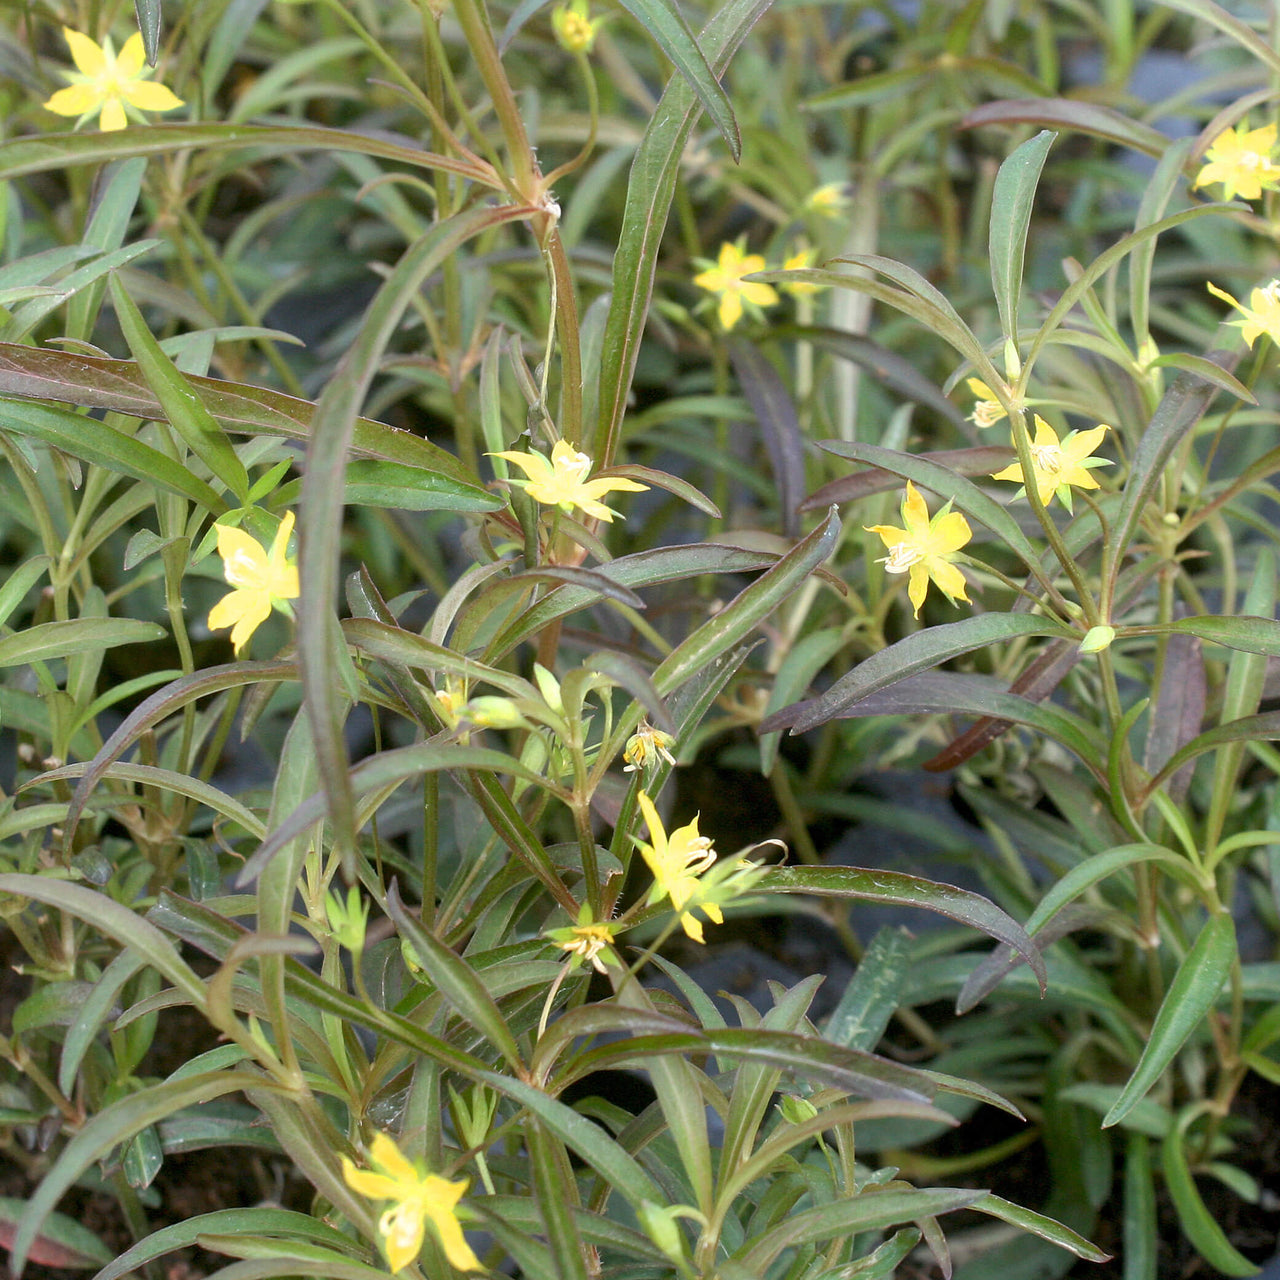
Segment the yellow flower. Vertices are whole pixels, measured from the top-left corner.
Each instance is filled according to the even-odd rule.
[[[1034,477],[1040,501],[1047,506],[1056,493],[1068,511],[1072,510],[1070,487],[1074,485],[1083,489],[1097,489],[1099,485],[1088,468],[1109,465],[1107,460],[1092,458],[1092,454],[1110,428],[1105,425],[1083,432],[1072,431],[1060,442],[1052,427],[1039,415],[1035,415],[1036,434],[1030,450],[1034,469]],[[1021,463],[1016,461],[1009,466],[990,477],[1025,484]]]
[[[538,452],[501,451],[493,455],[509,461],[525,472],[527,479],[506,481],[524,488],[538,503],[557,507],[568,515],[576,508],[588,515],[610,523],[616,513],[599,499],[611,491],[643,492],[648,486],[623,478],[606,477],[588,480],[592,462],[589,456],[575,450],[567,441],[561,440],[553,446],[550,461]]]
[[[1206,284],[1209,292],[1219,298],[1228,302],[1246,318],[1230,322],[1240,327],[1246,343],[1251,349],[1255,340],[1264,333],[1280,346],[1280,279],[1272,281],[1264,287],[1253,289],[1250,296],[1250,305],[1246,306],[1240,303],[1232,296],[1211,283]]]
[[[719,296],[718,316],[721,327],[726,331],[731,330],[742,317],[745,305],[755,311],[759,308],[776,304],[779,300],[776,291],[768,284],[744,281],[743,277],[767,269],[763,255],[743,253],[744,241],[740,239],[736,244],[725,243],[721,246],[717,263],[707,263],[706,268],[694,278],[694,285]]]
[[[687,936],[700,943],[704,941],[702,923],[685,907],[693,899],[700,898],[699,876],[714,864],[716,857],[709,838],[698,833],[698,818],[668,835],[650,798],[642,790],[637,797],[648,828],[652,845],[637,840],[637,845],[655,880],[648,899],[650,905],[669,897]],[[707,918],[716,923],[723,923],[722,911],[713,901],[697,901]]]
[[[931,520],[925,501],[908,479],[901,507],[903,528],[882,525],[865,528],[879,535],[890,554],[880,560],[891,574],[909,573],[908,595],[918,618],[930,580],[954,603],[968,602],[964,577],[951,561],[954,554],[968,542],[972,535],[967,521],[961,513],[950,511],[950,501]]]
[[[822,216],[834,218],[844,211],[850,203],[849,185],[844,182],[835,182],[822,185],[810,193],[803,204],[805,208]]]
[[[984,382],[977,378],[968,378],[965,383],[977,399],[969,419],[980,428],[990,427],[1001,420],[1006,416],[1006,411],[993,390]],[[1011,398],[1011,392],[1005,387],[1006,398]]]
[[[606,923],[590,922],[589,906],[583,904],[579,924],[547,931],[546,936],[569,954],[569,969],[574,969],[583,963],[589,963],[598,973],[607,974],[605,960],[617,964],[621,963],[611,947],[613,940],[612,926]]]
[[[451,1265],[461,1270],[481,1270],[481,1265],[464,1237],[454,1208],[468,1187],[468,1180],[452,1182],[435,1175],[421,1173],[400,1151],[393,1139],[381,1131],[375,1135],[368,1156],[374,1171],[358,1169],[348,1157],[342,1156],[343,1175],[348,1186],[367,1198],[394,1202],[380,1217],[378,1227],[391,1270],[396,1273],[416,1261],[424,1240],[426,1222],[430,1222]]]
[[[643,771],[653,759],[661,758],[674,768],[676,761],[669,749],[673,740],[672,736],[652,726],[646,721],[640,724],[635,733],[628,738],[623,752],[624,772]]]
[[[796,247],[794,252],[786,258],[782,270],[798,270],[813,267],[817,254],[816,250],[801,243]],[[780,283],[779,288],[795,297],[817,294],[826,286],[802,281]]]
[[[604,16],[590,21],[587,15],[589,11],[587,0],[570,0],[569,4],[561,4],[553,8],[551,16],[552,26],[558,42],[567,52],[589,54],[592,50],[598,29],[604,21]]]
[[[1248,200],[1259,199],[1263,188],[1274,189],[1280,186],[1280,166],[1273,163],[1272,154],[1277,138],[1277,128],[1274,123],[1249,131],[1242,122],[1235,131],[1228,130],[1218,136],[1205,153],[1205,162],[1193,184],[1194,189],[1212,183],[1223,183],[1225,199],[1231,200],[1237,194]]]
[[[233,626],[231,640],[237,657],[257,627],[270,615],[274,606],[299,597],[298,567],[287,557],[287,547],[294,524],[294,512],[288,512],[282,519],[269,553],[243,529],[217,524],[217,550],[223,560],[226,581],[235,589],[213,606],[208,618],[208,626],[214,630]]]
[[[61,116],[87,118],[98,113],[101,131],[114,131],[127,127],[126,106],[145,111],[169,111],[185,105],[167,87],[147,80],[152,71],[144,65],[145,55],[141,34],[136,32],[127,40],[118,58],[109,36],[99,45],[89,37],[65,27],[64,32],[77,72],[63,72],[72,85],[55,93],[42,106]]]

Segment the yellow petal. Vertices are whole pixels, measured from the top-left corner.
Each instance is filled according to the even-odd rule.
[[[718,309],[718,317],[721,327],[727,331],[732,330],[741,318],[743,314],[743,304],[738,290],[734,288],[727,291],[722,294]]]
[[[389,1266],[396,1273],[415,1262],[421,1250],[425,1234],[424,1206],[415,1201],[396,1204],[383,1214],[379,1223],[379,1230],[382,1235]]]
[[[44,108],[62,116],[77,117],[96,109],[100,101],[100,96],[93,86],[84,84],[77,84],[56,92],[43,104]]]
[[[910,566],[909,571],[908,596],[914,610],[914,616],[918,618],[927,593],[929,578],[929,572],[922,560]]]
[[[382,1174],[358,1168],[346,1155],[341,1157],[344,1180],[351,1189],[370,1199],[382,1200],[393,1198],[397,1190],[397,1184]]]
[[[927,554],[936,556],[949,554],[959,549],[969,542],[972,536],[972,531],[966,519],[961,513],[953,511],[936,518],[931,526]]]
[[[926,502],[912,482],[908,479],[902,506],[902,514],[907,533],[918,540],[926,537],[929,521],[929,515]]]
[[[118,80],[135,80],[143,69],[145,62],[145,49],[141,33],[135,31],[125,43],[116,61],[116,72]]]
[[[127,117],[120,100],[117,96],[111,96],[104,101],[99,121],[100,130],[106,132],[122,130],[127,126]]]
[[[945,561],[936,560],[929,563],[929,573],[935,583],[953,602],[960,601],[968,602],[966,591],[966,584],[962,574],[956,566]]]
[[[700,944],[705,942],[702,924],[691,912],[684,912],[679,917],[681,925],[686,935],[691,939]]]
[[[81,73],[92,78],[102,75],[107,68],[107,59],[103,48],[89,37],[64,26],[63,33],[69,47],[73,61]]]
[[[401,1196],[417,1188],[420,1178],[418,1171],[402,1153],[393,1139],[386,1132],[379,1131],[375,1135],[370,1146],[370,1161],[380,1170],[401,1185]]]
[[[121,95],[132,105],[140,110],[162,112],[182,107],[185,103],[163,85],[149,80],[141,80],[121,86]]]
[[[426,1179],[428,1186],[425,1207],[450,1264],[459,1270],[481,1270],[481,1264],[465,1239],[453,1207],[466,1189],[467,1182],[451,1183],[441,1178],[431,1176]]]
[[[267,586],[269,578],[267,557],[259,543],[250,535],[239,527],[217,524],[217,550],[224,563],[224,574],[228,583],[235,587],[259,590]]]

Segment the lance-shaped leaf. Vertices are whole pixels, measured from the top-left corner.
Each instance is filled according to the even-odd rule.
[[[1036,97],[1023,99],[1009,99],[984,103],[968,112],[960,122],[960,128],[977,128],[997,124],[1034,124],[1053,129],[1067,129],[1092,135],[1155,157],[1160,157],[1169,144],[1168,138],[1155,129],[1139,123],[1123,113],[1107,107],[1074,99]]]
[[[761,724],[762,731],[785,727],[790,722],[793,732],[800,733],[841,715],[854,703],[911,676],[985,645],[1032,635],[1065,637],[1070,634],[1064,626],[1047,619],[1021,614],[983,614],[920,630],[873,654],[836,682],[824,695],[806,704],[804,713],[793,717],[789,708]]]
[[[96,1234],[74,1219],[59,1213],[51,1213],[45,1220],[41,1231],[34,1239],[28,1252],[28,1260],[44,1266],[59,1268],[96,1270],[111,1261],[112,1253]],[[0,1198],[0,1248],[11,1249],[19,1227],[31,1212],[30,1202],[6,1196]]]
[[[41,623],[0,639],[0,668],[68,657],[76,654],[96,652],[129,644],[152,642],[165,638],[165,629],[154,623],[125,618],[96,618],[90,617]]]
[[[1016,148],[1000,166],[993,188],[989,230],[990,273],[1005,339],[1016,347],[1019,333],[1018,318],[1026,242],[1036,191],[1043,166],[1056,134],[1044,131]]]
[[[1229,913],[1221,912],[1211,916],[1183,960],[1162,1001],[1138,1064],[1102,1123],[1104,1128],[1116,1124],[1153,1088],[1194,1030],[1203,1023],[1238,956],[1234,924]]]
[[[387,909],[403,940],[407,941],[430,979],[448,1002],[461,1016],[484,1035],[489,1044],[496,1048],[514,1072],[523,1074],[524,1066],[520,1052],[503,1016],[475,970],[420,924],[405,907],[399,893],[397,882],[393,879],[387,891]]]
[[[903,476],[881,467],[871,467],[826,483],[802,501],[800,508],[801,512],[823,509],[834,503],[852,502],[899,487]],[[988,477],[1011,462],[1016,454],[1010,446],[993,445],[899,456],[935,463],[953,475]]]
[[[942,914],[1012,946],[1024,957],[1036,976],[1042,995],[1046,984],[1045,962],[1038,947],[1021,926],[987,898],[955,887],[892,871],[836,866],[769,868],[752,887],[752,894],[806,893],[821,897],[851,898],[912,906]]]

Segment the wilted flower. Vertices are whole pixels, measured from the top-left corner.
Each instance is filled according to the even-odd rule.
[[[521,469],[528,478],[524,480],[514,479],[506,482],[523,488],[539,503],[557,507],[569,515],[576,508],[597,519],[610,522],[617,513],[599,500],[610,491],[641,492],[648,486],[620,477],[603,477],[587,480],[593,463],[589,456],[576,450],[562,438],[553,447],[550,460],[537,452],[502,451],[491,455],[507,460]]]
[[[1224,197],[1229,200],[1238,194],[1246,200],[1259,199],[1263,188],[1276,189],[1280,184],[1280,167],[1273,162],[1272,153],[1277,141],[1277,126],[1273,123],[1251,131],[1242,122],[1234,131],[1228,130],[1218,136],[1205,153],[1205,162],[1192,186],[1196,188],[1213,183],[1223,183]]]
[[[655,759],[660,758],[673,767],[677,762],[669,750],[673,737],[643,720],[634,733],[628,739],[623,752],[624,772],[642,771]]]
[[[612,925],[591,920],[589,904],[584,903],[580,911],[578,924],[549,930],[544,935],[569,954],[569,966],[571,970],[584,963],[589,963],[599,973],[606,974],[605,960],[620,963],[611,946],[613,939]]]
[[[1035,415],[1036,435],[1030,449],[1034,471],[1034,478],[1041,504],[1047,505],[1056,493],[1068,511],[1072,511],[1071,486],[1096,490],[1099,486],[1088,468],[1109,465],[1107,460],[1092,458],[1092,454],[1110,428],[1106,424],[1084,432],[1072,431],[1060,443],[1056,433],[1044,419]],[[991,478],[1025,484],[1021,463],[1016,461],[1002,470],[992,474]]]
[[[884,525],[867,527],[867,531],[878,534],[890,554],[879,561],[890,574],[909,573],[908,595],[918,618],[930,580],[954,603],[968,601],[964,577],[951,561],[954,554],[968,542],[972,535],[968,522],[961,513],[951,511],[950,501],[931,520],[925,501],[908,479],[901,506],[902,528]]]
[[[715,264],[706,263],[706,268],[694,278],[694,285],[719,296],[718,316],[721,327],[726,331],[733,329],[741,318],[746,307],[755,312],[760,308],[776,304],[779,300],[776,292],[769,284],[745,281],[743,277],[767,269],[763,255],[744,253],[743,242],[721,244],[718,260]]]
[[[368,1154],[373,1170],[359,1170],[349,1158],[342,1156],[343,1175],[348,1186],[367,1198],[393,1202],[379,1219],[378,1230],[382,1238],[388,1263],[394,1273],[415,1262],[424,1240],[426,1224],[430,1222],[451,1265],[461,1270],[481,1270],[481,1264],[464,1238],[455,1208],[468,1186],[468,1180],[452,1181],[430,1174],[423,1174],[402,1154],[393,1139],[381,1131],[375,1135]]]
[[[966,384],[977,399],[969,419],[980,428],[990,427],[1007,416],[1005,407],[996,396],[995,392],[982,380],[975,377],[966,380]]]
[[[1254,288],[1251,293],[1249,306],[1242,305],[1232,296],[1211,283],[1206,284],[1210,293],[1229,303],[1244,316],[1244,320],[1236,320],[1229,322],[1240,327],[1246,343],[1251,349],[1255,340],[1264,333],[1280,346],[1280,278],[1260,288]]]
[[[598,29],[604,20],[604,16],[592,20],[588,18],[589,10],[587,0],[569,0],[568,4],[561,4],[554,7],[551,16],[552,25],[558,42],[567,52],[590,54]]]
[[[124,129],[127,123],[126,106],[145,111],[169,111],[185,105],[169,89],[148,79],[152,71],[145,66],[145,52],[141,34],[136,32],[129,37],[117,58],[109,35],[100,45],[87,36],[64,26],[63,32],[77,70],[62,73],[71,82],[70,87],[57,91],[42,106],[61,116],[87,118],[99,114],[99,127],[103,132]]]
[[[217,524],[217,550],[223,560],[226,581],[235,589],[214,605],[207,619],[211,630],[233,627],[231,639],[237,657],[259,625],[270,615],[273,608],[299,596],[298,568],[287,556],[287,547],[294,524],[294,514],[290,511],[283,517],[269,552],[244,530],[236,527]]]

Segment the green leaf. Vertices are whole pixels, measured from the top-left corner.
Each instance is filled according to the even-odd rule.
[[[40,440],[72,456],[110,471],[154,484],[160,488],[191,499],[201,507],[219,516],[229,508],[215,490],[176,461],[148,445],[99,420],[50,406],[4,399],[3,404],[6,431]]]
[[[58,1076],[58,1088],[69,1097],[74,1087],[76,1075],[84,1056],[98,1031],[110,1016],[124,986],[147,963],[142,955],[127,948],[112,960],[90,992],[80,1001],[76,1016],[64,1036]]]
[[[1280,55],[1247,24],[1211,0],[1166,0],[1168,7],[1190,15],[1220,30],[1270,70],[1271,74],[1280,74]]]
[[[1071,1229],[1049,1217],[1005,1200],[992,1193],[970,1206],[974,1211],[987,1214],[1046,1240],[1088,1261],[1099,1263],[1109,1261],[1111,1257]]]
[[[1255,740],[1280,738],[1280,712],[1266,712],[1232,721],[1200,734],[1171,756],[1159,772],[1152,777],[1143,790],[1145,796],[1151,794],[1170,776],[1195,757],[1224,744]]]
[[[906,1190],[867,1187],[859,1194],[792,1215],[781,1225],[749,1242],[749,1246],[733,1258],[747,1273],[762,1275],[784,1249],[811,1243],[825,1243],[833,1239],[865,1231],[879,1231],[898,1224],[936,1216],[972,1206],[990,1194],[986,1191],[943,1188],[929,1188]]]
[[[1174,1128],[1162,1144],[1162,1164],[1166,1185],[1176,1208],[1181,1229],[1208,1264],[1224,1275],[1238,1277],[1258,1275],[1260,1268],[1245,1258],[1230,1244],[1220,1226],[1203,1202],[1190,1171],[1186,1149],[1188,1129],[1202,1109],[1198,1104],[1191,1104],[1181,1112]]]
[[[142,37],[146,61],[149,66],[154,67],[157,61],[161,28],[162,8],[161,0],[133,0],[135,17]]]
[[[602,467],[610,464],[615,456],[660,256],[659,252],[688,139],[699,114],[698,99],[685,80],[670,82],[650,120],[631,167],[622,224],[612,270],[612,297],[604,333],[599,382],[599,420],[591,454]],[[732,56],[760,16],[768,9],[770,0],[728,0],[708,22],[699,39],[714,78],[724,75]]]
[[[879,929],[859,961],[855,972],[823,1028],[823,1035],[835,1043],[871,1052],[879,1042],[891,1018],[900,1006],[899,996],[907,965],[907,942],[910,936],[907,929],[886,927]]]
[[[1280,622],[1268,617],[1206,615],[1179,619],[1167,624],[1154,625],[1148,629],[1153,633],[1166,632],[1193,635],[1205,641],[1235,650],[1280,658]]]
[[[316,406],[307,450],[298,527],[304,552],[299,568],[300,597],[297,611],[314,623],[298,629],[297,650],[305,703],[313,734],[316,765],[327,800],[333,838],[347,880],[355,880],[355,816],[346,749],[342,734],[343,668],[347,653],[337,628],[338,574],[342,538],[345,471],[358,413],[401,318],[431,272],[475,235],[525,216],[530,211],[520,205],[474,207],[439,222],[407,248],[370,303],[354,339]]]
[[[477,512],[498,510],[507,504],[504,498],[481,489],[478,481],[461,479],[448,473],[381,459],[357,458],[348,463],[345,475],[343,498],[346,505],[410,511],[432,511],[441,510]],[[273,491],[277,504],[295,505],[302,490],[302,480],[293,480]]]
[[[432,982],[455,1011],[484,1035],[489,1044],[498,1050],[513,1072],[523,1075],[524,1065],[520,1052],[503,1016],[482,981],[469,965],[423,927],[405,907],[400,897],[397,882],[393,879],[387,891],[387,909],[402,938],[408,942]]]
[[[989,231],[989,249],[991,278],[1005,339],[1016,348],[1019,336],[1018,316],[1026,243],[1038,182],[1050,148],[1057,135],[1051,132],[1043,131],[1016,148],[1001,165],[993,187]]]
[[[1151,1163],[1149,1139],[1142,1133],[1129,1133],[1126,1140],[1124,1176],[1123,1259],[1123,1280],[1157,1280],[1158,1248],[1158,1230],[1155,1187]]]
[[[57,400],[90,408],[113,410],[138,418],[160,418],[162,409],[136,362],[100,359],[69,352],[56,352],[0,343],[0,393]],[[358,487],[374,476],[372,483],[421,488],[440,497],[438,509],[491,510],[503,505],[468,468],[445,450],[416,435],[364,417],[354,423],[351,445],[355,460],[347,475]],[[302,442],[311,438],[314,404],[265,388],[188,375],[186,381],[218,423],[228,433],[253,437],[269,435]],[[361,459],[401,464],[406,470],[361,470]],[[174,465],[169,459],[157,454],[163,464]],[[90,423],[100,434],[101,422]]]
[[[1152,127],[1141,124],[1122,112],[1080,99],[1043,98],[1011,99],[984,103],[969,111],[960,122],[960,128],[978,128],[998,124],[1032,124],[1054,129],[1065,129],[1086,133],[1158,158],[1170,144],[1168,138]]]
[[[69,1187],[77,1180],[93,1162],[103,1158],[116,1146],[162,1118],[181,1109],[251,1086],[265,1087],[263,1076],[234,1071],[208,1073],[177,1082],[154,1085],[129,1095],[92,1116],[59,1153],[30,1200],[28,1208],[11,1245],[10,1267],[16,1274],[23,1267],[29,1251],[46,1218]],[[29,877],[4,876],[2,882]]]
[[[178,369],[164,352],[146,324],[139,310],[122,286],[118,276],[112,276],[109,283],[116,314],[129,347],[162,409],[165,418],[218,480],[236,495],[237,505],[244,506],[249,502],[249,484],[247,472],[222,430]]]
[[[1211,915],[1183,960],[1165,995],[1138,1063],[1120,1095],[1102,1122],[1104,1128],[1116,1124],[1156,1084],[1190,1035],[1202,1024],[1238,956],[1234,924],[1229,913]]]
[[[123,245],[140,192],[148,161],[142,158],[135,158],[108,167],[97,183],[100,190],[89,223],[84,232],[83,242],[107,254]],[[106,287],[106,280],[102,279],[79,291],[67,304],[65,336],[85,341],[91,340]]]
[[[1064,626],[1049,619],[1022,614],[987,613],[927,628],[873,654],[841,678],[821,697],[806,704],[806,712],[796,717],[791,732],[799,733],[838,717],[854,703],[905,678],[987,645],[1032,635],[1074,638]]]
[[[154,642],[165,638],[166,632],[159,624],[124,618],[94,618],[90,617],[43,623],[0,639],[0,668],[64,658],[74,654],[95,652],[130,644]]]
[[[635,17],[660,46],[695,93],[728,146],[735,163],[741,158],[741,139],[731,104],[682,13],[670,0],[621,0],[622,5]]]
[[[37,581],[47,573],[53,559],[47,555],[37,555],[8,572],[3,584],[0,584],[0,626],[6,625],[14,611]]]
[[[897,872],[846,867],[825,866],[769,868],[752,887],[752,894],[787,893],[809,893],[819,897],[849,898],[885,902],[931,910],[976,929],[1012,946],[1025,958],[1035,974],[1043,995],[1046,982],[1044,960],[1038,948],[1018,923],[985,898],[965,890]]]
[[[63,1214],[54,1212],[47,1217],[40,1232],[32,1242],[28,1255],[30,1261],[49,1267],[75,1269],[96,1269],[111,1261],[112,1253],[95,1234],[79,1222]],[[29,1202],[6,1196],[0,1198],[0,1248],[10,1249],[19,1227],[32,1211]]]
[[[727,652],[781,605],[807,577],[822,565],[836,548],[841,523],[833,510],[821,524],[707,622],[679,645],[658,665],[653,674],[653,684],[664,697]]]

